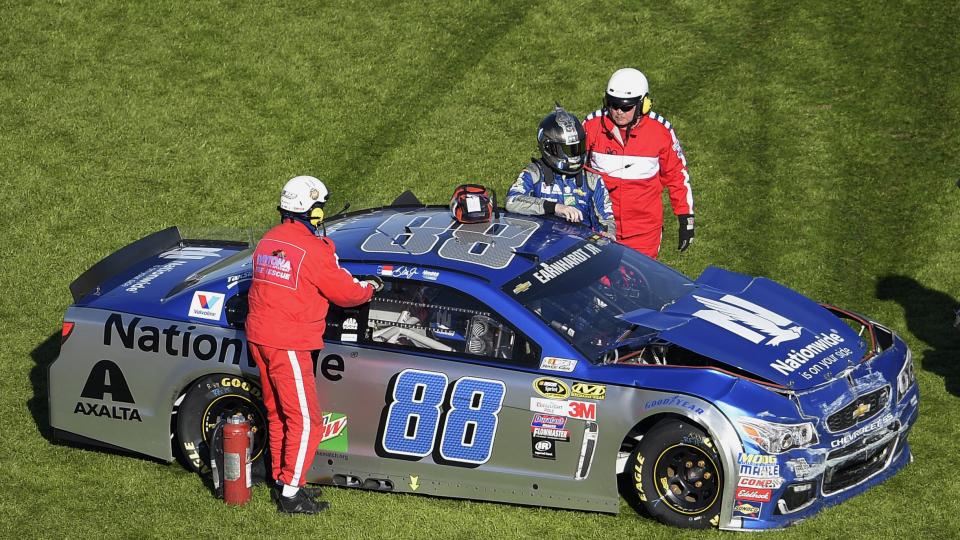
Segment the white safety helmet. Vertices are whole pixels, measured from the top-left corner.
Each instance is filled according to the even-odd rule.
[[[631,99],[638,100],[649,93],[649,87],[647,79],[642,72],[633,68],[623,68],[616,71],[609,80],[607,87],[606,94],[611,97],[626,100]]]
[[[288,212],[292,214],[300,214],[308,212],[318,204],[321,208],[328,198],[329,192],[323,182],[313,176],[297,176],[288,181],[284,186],[281,193],[279,208],[282,212]]]

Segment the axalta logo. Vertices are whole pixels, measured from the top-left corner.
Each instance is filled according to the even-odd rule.
[[[76,403],[74,413],[117,420],[135,421],[142,422],[139,411],[135,406],[135,402],[129,387],[121,370],[117,364],[108,360],[101,360],[93,366],[81,393],[81,400]]]
[[[746,300],[732,295],[725,295],[718,300],[706,298],[696,295],[692,295],[696,300],[710,309],[696,311],[693,315],[734,333],[758,345],[766,339],[765,345],[775,346],[781,343],[799,338],[802,328],[783,316]]]
[[[209,257],[220,258],[219,252],[223,249],[208,247],[182,247],[164,252],[159,255],[160,258],[169,259],[179,259],[196,260]]]

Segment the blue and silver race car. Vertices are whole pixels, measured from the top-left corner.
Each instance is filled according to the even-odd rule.
[[[695,281],[628,248],[578,227],[549,218],[498,213],[489,223],[459,223],[446,208],[411,205],[360,211],[327,222],[342,264],[356,276],[380,276],[386,285],[368,304],[350,309],[332,308],[314,370],[325,435],[308,474],[308,481],[355,488],[617,513],[621,494],[641,512],[678,527],[764,530],[790,525],[880,483],[912,460],[907,436],[918,416],[918,394],[910,350],[894,332],[864,316],[815,302],[774,282],[710,267]],[[268,457],[257,369],[249,357],[243,331],[252,249],[246,243],[184,240],[175,227],[141,239],[102,260],[70,285],[75,301],[65,313],[61,353],[49,368],[50,421],[57,438],[171,461],[178,455],[199,472],[208,467],[211,433],[222,417],[240,412],[255,426],[253,457],[261,464]]]

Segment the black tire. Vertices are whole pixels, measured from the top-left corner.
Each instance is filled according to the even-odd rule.
[[[242,414],[250,422],[253,435],[253,445],[251,452],[253,480],[262,479],[266,473],[266,457],[268,444],[267,417],[262,401],[262,394],[259,386],[246,377],[222,374],[204,376],[187,388],[176,412],[176,445],[183,458],[187,467],[203,475],[210,474],[210,453],[208,442],[212,440],[213,433],[218,421],[236,413]]]
[[[645,434],[630,456],[626,472],[629,478],[630,500],[636,505],[638,510],[668,525],[685,528],[705,528],[717,526],[722,498],[723,480],[722,464],[715,445],[710,437],[701,429],[692,423],[680,420],[668,420],[658,424]]]

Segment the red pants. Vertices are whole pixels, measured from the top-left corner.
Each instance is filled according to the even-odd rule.
[[[313,366],[310,351],[297,351],[277,349],[249,342],[250,351],[260,369],[264,403],[268,413],[269,433],[273,478],[287,485],[302,486],[306,481],[306,474],[312,463],[323,433],[323,421],[317,399]]]
[[[618,241],[623,244],[628,246],[654,259],[657,258],[662,238],[662,228],[658,228],[651,231],[631,236],[627,238],[620,238],[618,233]]]

